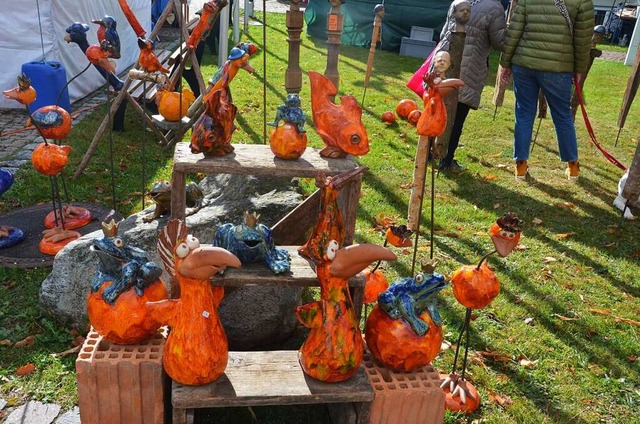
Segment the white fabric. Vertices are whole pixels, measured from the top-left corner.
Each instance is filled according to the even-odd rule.
[[[91,19],[99,19],[106,15],[112,15],[117,20],[117,29],[121,42],[121,58],[116,60],[118,73],[135,63],[139,54],[135,33],[127,21],[119,5],[117,0],[38,0],[39,4],[46,61],[57,61],[62,63],[66,70],[68,81],[88,65],[88,61],[78,46],[74,43],[67,44],[64,40],[66,28],[74,22],[87,23],[92,28],[87,34],[87,39],[90,45],[97,44],[97,33],[98,25],[91,23]],[[16,77],[20,74],[22,64],[43,59],[36,0],[12,0],[10,6],[4,5],[0,18],[0,28],[4,29],[0,41],[0,91],[10,89],[17,85]],[[105,84],[105,80],[92,65],[87,71],[68,86],[71,102],[84,97]],[[151,0],[127,0],[130,7],[149,36],[151,30]],[[0,108],[24,108],[18,103],[0,96]]]

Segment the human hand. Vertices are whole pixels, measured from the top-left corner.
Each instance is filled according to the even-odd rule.
[[[576,73],[578,72],[574,73],[574,77],[577,83],[580,84],[582,81],[584,77],[584,74],[582,73]]]
[[[503,85],[507,85],[511,82],[512,72],[511,68],[502,68],[500,74],[500,83]]]

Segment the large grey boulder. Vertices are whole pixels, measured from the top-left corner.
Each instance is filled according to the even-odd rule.
[[[185,219],[192,233],[203,243],[212,243],[217,226],[229,222],[240,223],[246,210],[260,213],[260,221],[270,227],[302,201],[302,196],[297,191],[297,185],[295,180],[248,176],[224,175],[209,175],[199,183],[205,195],[204,208]],[[219,312],[232,349],[248,349],[285,339],[293,332],[297,323],[294,313],[295,307],[300,304],[301,287],[269,285],[260,287],[227,288]],[[51,274],[44,280],[40,292],[40,305],[54,315],[72,324],[83,325],[86,321],[86,299],[99,260],[88,250],[92,239],[103,237],[101,230],[86,235],[68,245],[56,255]],[[149,223],[143,223],[142,217],[152,212],[156,206],[152,206],[139,213],[132,215],[120,223],[119,236],[127,243],[145,250],[153,261],[163,266],[156,250],[157,236],[170,217],[166,216]],[[163,279],[168,285],[169,279],[165,272]]]

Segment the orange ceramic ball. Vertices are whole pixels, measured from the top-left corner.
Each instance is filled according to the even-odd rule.
[[[382,365],[395,371],[404,372],[412,372],[431,363],[439,352],[443,338],[442,327],[435,324],[432,320],[429,312],[425,310],[419,317],[429,324],[429,329],[425,336],[418,336],[402,318],[394,320],[387,315],[380,307],[376,306],[370,314],[366,322],[365,335],[366,343],[374,359]]]
[[[385,111],[381,116],[382,121],[388,124],[394,123],[396,120],[395,114],[394,113],[390,111]]]
[[[133,287],[121,294],[112,305],[103,300],[102,292],[113,283],[109,281],[103,284],[98,292],[93,292],[89,294],[87,305],[89,321],[96,331],[106,339],[117,344],[134,344],[149,338],[155,334],[160,327],[160,323],[152,319],[146,303],[168,299],[168,292],[162,280],[157,280],[145,288],[142,296],[138,296]]]
[[[451,281],[454,296],[464,307],[475,309],[480,309],[489,305],[500,292],[500,284],[494,272],[484,262],[478,271],[475,265],[466,265],[459,268],[453,273]]]
[[[32,152],[32,163],[36,171],[44,175],[53,176],[59,174],[66,165],[68,161],[68,156],[71,150],[71,147],[66,145],[60,146],[50,143],[45,144],[44,142],[38,145]]]
[[[363,272],[365,279],[364,302],[368,304],[371,303],[376,302],[379,294],[386,290],[389,286],[389,282],[381,271],[377,270],[373,273],[369,268]]]
[[[414,100],[410,99],[402,99],[397,105],[395,111],[398,116],[403,119],[407,119],[411,112],[418,109],[418,105]]]
[[[29,121],[36,124],[46,139],[60,140],[65,138],[70,132],[72,128],[72,120],[70,114],[62,107],[54,105],[48,105],[37,109],[32,115],[33,119]]]
[[[307,136],[305,132],[300,133],[295,125],[287,122],[277,127],[271,134],[269,144],[272,152],[278,158],[290,160],[299,158],[304,152],[307,146]]]
[[[407,118],[407,120],[411,125],[416,126],[418,121],[420,118],[422,112],[419,110],[417,109],[410,112]]]
[[[464,403],[461,402],[459,395],[452,396],[448,386],[441,388],[445,394],[445,408],[450,411],[455,412],[461,412],[469,414],[475,411],[480,406],[480,396],[475,387],[467,381],[466,386],[468,387],[469,391],[472,396],[467,395]],[[440,374],[441,381],[449,376]]]

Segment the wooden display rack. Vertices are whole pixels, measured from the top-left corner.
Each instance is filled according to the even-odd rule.
[[[172,390],[173,424],[193,423],[194,409],[220,407],[305,404],[328,404],[336,406],[335,411],[347,410],[354,411],[358,423],[367,423],[374,393],[363,367],[352,378],[342,383],[324,383],[305,376],[299,364],[297,351],[269,351],[265,352],[230,352],[228,365],[225,374],[214,382],[204,386],[184,386],[174,382]],[[188,173],[225,174],[315,178],[319,172],[332,176],[357,168],[358,164],[350,157],[343,159],[330,159],[321,157],[318,149],[308,148],[300,158],[295,160],[276,159],[267,145],[234,144],[234,153],[221,157],[211,158],[191,153],[188,143],[178,143],[175,148],[172,179],[172,218],[185,219],[185,180]],[[224,286],[243,286],[273,284],[304,286],[318,286],[318,279],[309,262],[297,254],[297,246],[282,246],[306,241],[304,232],[315,224],[319,208],[320,192],[318,190],[272,228],[275,243],[289,251],[292,259],[290,272],[275,276],[261,263],[228,270],[223,275],[212,278],[212,284]],[[358,174],[341,189],[338,201],[344,220],[346,232],[345,244],[352,244],[362,176]],[[361,314],[365,279],[361,273],[349,281],[357,315]]]

